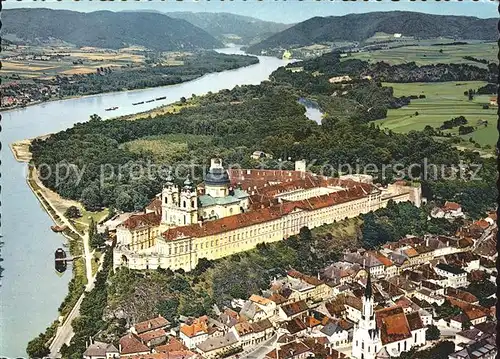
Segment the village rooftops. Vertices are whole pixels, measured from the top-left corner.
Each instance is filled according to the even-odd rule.
[[[465,301],[465,302],[474,303],[478,301],[478,298],[474,295],[466,291],[449,287],[446,290],[445,294],[448,296]]]
[[[261,305],[266,306],[274,303],[271,300],[258,295],[252,294],[249,299],[251,301]]]
[[[148,331],[138,335],[141,340],[146,343],[152,340],[168,336],[164,329],[156,329],[154,330]]]
[[[196,358],[200,355],[188,350],[181,350],[179,351],[162,352],[158,352],[128,356],[127,355],[127,359],[187,359]]]
[[[160,315],[159,316],[136,324],[133,326],[138,335],[145,332],[170,326],[170,322],[166,319]]]
[[[311,285],[316,286],[320,285],[325,283],[323,281],[315,277],[306,275],[298,271],[294,270],[287,270],[287,275],[292,278],[301,280]]]
[[[294,318],[289,321],[285,323],[285,327],[288,332],[293,335],[307,329],[307,325],[299,318]]]
[[[491,358],[495,356],[497,352],[495,337],[491,336],[485,336],[477,341],[467,344],[465,348],[450,355],[449,358],[452,359],[476,359]]]
[[[164,352],[183,351],[188,350],[188,349],[181,341],[174,337],[170,337],[167,343],[168,344],[161,345],[154,348],[155,352]]]
[[[281,308],[283,311],[288,317],[296,315],[307,311],[308,307],[305,301],[303,300],[300,301],[284,305]]]
[[[279,349],[274,349],[266,354],[266,358],[273,359],[287,359],[291,358],[305,356],[301,354],[305,354],[311,351],[309,347],[300,341],[298,342],[295,341],[290,343],[282,345]]]

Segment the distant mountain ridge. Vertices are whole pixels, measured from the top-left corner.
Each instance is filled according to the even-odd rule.
[[[86,13],[64,10],[57,10],[36,8],[34,9],[11,9],[2,11],[2,36],[6,39],[29,44],[42,44],[57,40],[80,46],[90,46],[104,48],[117,49],[133,45],[143,46],[150,49],[161,51],[211,49],[223,47],[224,44],[205,31],[184,20],[170,17],[164,14],[148,12],[122,12],[100,11]]]
[[[248,48],[249,53],[258,53],[262,50],[280,48],[300,47],[320,43],[339,41],[362,41],[368,39],[378,32],[389,33],[400,33],[404,36],[412,36],[420,38],[450,37],[459,39],[498,40],[498,19],[481,19],[473,17],[444,15],[434,15],[422,13],[401,11],[392,11],[390,12],[375,12],[359,14],[352,14],[341,16],[319,17],[311,18],[270,37]]]
[[[247,16],[221,12],[216,13],[204,12],[170,12],[166,14],[171,17],[185,20],[198,27],[206,31],[221,41],[226,41],[231,40],[230,35],[237,35],[241,40],[233,39],[234,43],[249,44],[256,43],[263,40],[294,25],[292,24],[285,24],[266,21]]]

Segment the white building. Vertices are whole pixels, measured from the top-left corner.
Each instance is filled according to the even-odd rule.
[[[467,276],[467,272],[466,272],[460,268],[443,263],[439,263],[433,268],[437,274],[447,278],[447,286],[454,288],[464,287],[468,285]]]

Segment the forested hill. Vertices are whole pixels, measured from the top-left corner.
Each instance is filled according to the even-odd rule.
[[[54,43],[54,41],[61,41],[79,46],[88,46],[104,48],[117,49],[133,45],[138,45],[150,49],[163,51],[207,49],[220,48],[223,44],[205,31],[184,20],[170,17],[159,13],[141,12],[122,12],[100,11],[88,13],[82,13],[73,11],[44,9],[11,9],[2,11],[2,37],[12,41],[30,44]]]
[[[298,47],[321,43],[339,41],[362,41],[371,37],[378,32],[391,34],[400,33],[404,36],[411,36],[419,38],[426,38],[447,37],[459,39],[494,40],[498,38],[497,29],[498,19],[493,18],[487,19],[480,19],[475,17],[435,15],[414,12],[393,11],[389,12],[375,12],[360,14],[351,14],[343,16],[315,17],[300,23],[250,47],[247,51],[254,54],[266,49]]]
[[[294,25],[264,21],[251,17],[228,13],[186,12],[171,12],[166,15],[175,18],[183,19],[200,28],[206,31],[221,41],[231,42],[241,44],[249,44],[256,43],[290,27]]]

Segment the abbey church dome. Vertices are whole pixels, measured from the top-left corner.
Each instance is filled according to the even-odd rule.
[[[223,167],[220,159],[212,159],[211,166],[209,172],[205,176],[205,185],[212,186],[229,186],[230,182],[229,176],[227,172]]]

